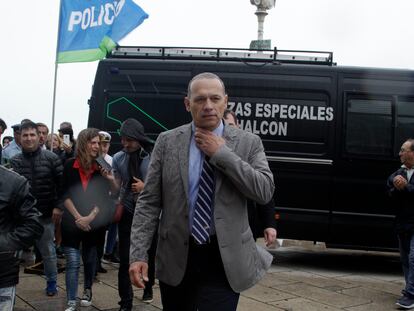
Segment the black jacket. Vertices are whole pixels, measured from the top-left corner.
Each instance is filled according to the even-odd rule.
[[[92,242],[98,242],[94,235],[98,229],[106,227],[111,222],[114,211],[113,201],[110,196],[110,184],[108,180],[103,177],[98,169],[94,170],[85,190],[83,189],[79,169],[74,166],[76,158],[72,158],[65,163],[63,177],[63,186],[64,192],[62,197],[63,201],[70,199],[81,216],[87,216],[95,206],[99,207],[99,212],[94,220],[90,225],[92,230],[87,232],[81,231],[77,226],[74,218],[70,212],[65,209],[62,218],[62,245],[75,248],[79,248],[79,242],[85,238]]]
[[[22,151],[22,153],[16,155],[10,160],[11,166],[15,171],[26,178],[29,182],[31,186],[31,192],[37,201],[36,207],[42,214],[42,218],[47,218],[52,216],[52,212],[55,207],[62,209],[62,205],[58,199],[61,193],[61,183],[63,168],[61,161],[57,155],[50,151],[39,148],[33,152],[28,152]]]
[[[401,175],[407,179],[407,174],[405,168],[401,168],[389,176],[387,183],[388,192],[392,199],[392,206],[395,210],[396,218],[396,228],[398,232],[409,232],[414,233],[414,174],[408,182],[407,186],[402,190],[398,190],[394,187],[393,182],[394,176]]]
[[[18,284],[19,261],[16,255],[16,251],[29,247],[43,234],[43,227],[39,221],[40,214],[34,207],[36,201],[29,191],[29,185],[26,179],[11,171],[0,166],[0,288],[12,286]]]
[[[55,153],[61,160],[63,167],[65,163],[69,158],[73,157],[73,152],[69,154],[64,151],[63,149],[57,148],[58,149],[53,149],[53,153]]]

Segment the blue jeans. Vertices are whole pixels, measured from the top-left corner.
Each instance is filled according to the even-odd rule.
[[[118,225],[115,223],[113,223],[109,226],[107,235],[106,240],[105,254],[111,254],[113,253],[116,242],[116,241],[118,234]]]
[[[56,282],[57,278],[57,260],[54,241],[54,234],[55,228],[51,218],[47,218],[45,219],[41,218],[40,221],[44,228],[44,231],[41,237],[36,243],[37,248],[42,256],[44,268],[44,273],[46,277],[48,282],[52,281]]]
[[[404,232],[398,234],[399,245],[401,261],[406,284],[405,291],[412,296],[414,296],[414,234],[408,232]]]
[[[3,311],[12,311],[14,306],[15,294],[15,286],[11,286],[11,287],[0,288],[0,310]]]
[[[71,304],[75,305],[78,288],[78,283],[80,263],[80,250],[72,247],[64,247],[65,256],[66,260],[66,273],[65,277],[67,296],[68,305]],[[82,259],[84,266],[84,289],[92,289],[93,279],[95,275],[96,265],[96,246],[92,246],[82,245]]]
[[[45,275],[48,282],[52,282],[52,281],[56,282],[57,274],[57,262],[55,244],[54,242],[55,238],[55,225],[52,221],[52,218],[41,218],[40,222],[43,226],[44,230],[42,235],[36,243],[37,248],[42,256]]]

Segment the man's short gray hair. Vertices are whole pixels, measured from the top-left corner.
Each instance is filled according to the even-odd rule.
[[[197,80],[204,79],[215,79],[219,81],[223,89],[224,94],[226,94],[225,86],[224,83],[219,76],[213,73],[207,72],[203,72],[193,77],[190,81],[188,85],[187,93],[187,97],[190,98],[191,96],[191,90],[193,82]]]

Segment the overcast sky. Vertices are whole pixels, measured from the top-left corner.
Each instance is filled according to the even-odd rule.
[[[340,66],[365,66],[414,69],[414,18],[414,0],[277,0],[275,9],[270,10],[265,22],[264,38],[272,40],[272,45],[282,49],[321,50],[334,52],[334,61]],[[52,113],[54,69],[59,5],[59,0],[26,1],[3,1],[0,23],[2,46],[0,50],[1,67],[0,84],[1,118],[5,120],[9,127],[25,118],[51,125]],[[133,0],[149,14],[149,18],[118,44],[123,45],[188,46],[248,48],[250,41],[257,38],[257,19],[254,13],[256,8],[247,0]],[[88,108],[87,104],[98,62],[59,64],[55,118],[55,131],[61,121],[72,121],[76,133],[87,126]],[[11,135],[10,127],[5,134]]]

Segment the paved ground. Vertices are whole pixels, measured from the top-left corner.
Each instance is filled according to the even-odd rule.
[[[394,253],[387,253],[341,250],[327,250],[321,245],[314,246],[307,244],[292,243],[271,251],[275,259],[269,272],[261,282],[254,287],[242,293],[239,304],[238,311],[275,311],[279,310],[300,311],[333,311],[337,310],[360,311],[364,310],[381,311],[396,310],[395,301],[399,296],[404,283],[401,271],[398,254]],[[21,273],[20,283],[17,288],[17,294],[16,311],[31,310],[54,311],[64,310],[65,304],[65,290],[64,273],[60,273],[58,281],[59,289],[59,296],[50,299],[44,295],[45,280],[39,276]],[[108,274],[99,274],[99,281],[94,284],[93,291],[93,306],[79,309],[83,311],[99,310],[112,311],[118,310],[117,277],[116,266],[104,265],[108,270]],[[159,290],[156,286],[154,300],[152,304],[141,303],[142,290],[135,289],[134,311],[152,311],[161,309]]]

